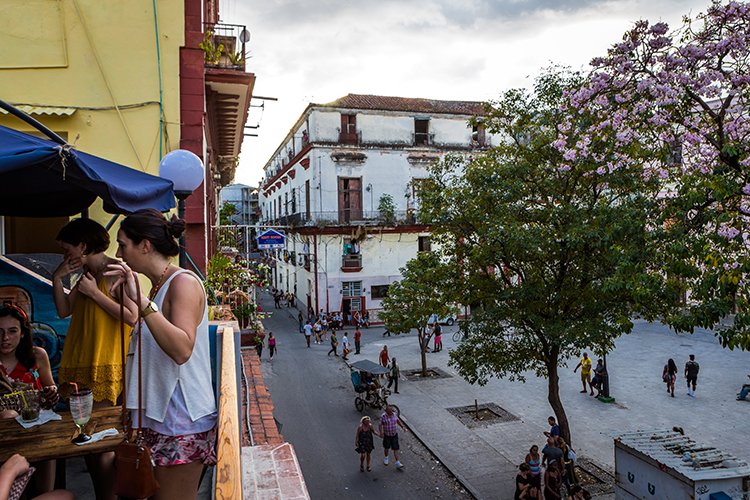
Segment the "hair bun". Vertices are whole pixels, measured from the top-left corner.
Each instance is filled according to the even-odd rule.
[[[178,239],[184,233],[186,226],[184,219],[179,218],[173,214],[170,220],[167,224],[168,226],[169,233],[173,238]]]

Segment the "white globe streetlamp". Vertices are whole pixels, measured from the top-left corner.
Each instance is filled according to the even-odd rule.
[[[199,157],[190,151],[180,149],[172,151],[163,157],[160,163],[159,170],[159,176],[173,182],[175,195],[178,200],[178,215],[181,219],[185,219],[185,199],[197,189],[205,179],[205,169],[203,163]],[[186,261],[185,240],[184,235],[180,237],[180,248],[179,265],[186,269]]]

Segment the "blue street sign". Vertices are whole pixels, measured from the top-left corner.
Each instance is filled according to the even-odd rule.
[[[285,248],[285,236],[283,232],[272,229],[268,229],[262,233],[257,237],[258,247],[260,249],[281,249]]]

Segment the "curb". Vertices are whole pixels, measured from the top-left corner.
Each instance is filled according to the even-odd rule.
[[[411,426],[406,418],[401,414],[399,417],[402,422],[408,427],[410,431],[424,447],[428,449],[454,477],[471,496],[477,500],[481,498],[480,494],[470,484],[468,480],[459,473],[456,473],[446,462],[441,455],[430,447],[422,436]]]

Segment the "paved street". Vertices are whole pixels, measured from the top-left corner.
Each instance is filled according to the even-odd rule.
[[[377,436],[372,458],[372,472],[359,472],[359,456],[354,450],[354,434],[361,415],[354,407],[354,394],[348,368],[340,358],[325,356],[330,345],[312,345],[311,350],[305,347],[304,337],[297,332],[296,309],[277,310],[272,317],[264,321],[265,326],[277,336],[279,352],[270,363],[267,348],[263,354],[263,375],[275,405],[275,416],[283,426],[281,431],[285,439],[294,445],[312,499],[335,498],[365,498],[454,499],[471,498],[411,433],[399,432],[405,470],[399,473],[392,464],[387,467],[383,465],[382,447]],[[380,411],[366,408],[365,413],[371,416],[376,427]],[[273,303],[265,295],[261,301],[264,309],[273,311]]]
[[[612,395],[616,397],[616,404],[604,404],[580,392],[579,376],[571,372],[576,360],[561,372],[561,394],[570,422],[575,447],[580,455],[611,471],[614,467],[612,438],[620,431],[681,426],[691,438],[731,453],[744,460],[750,460],[750,402],[737,402],[734,397],[750,371],[750,353],[723,350],[709,331],[699,331],[693,335],[676,335],[663,326],[639,321],[633,334],[618,339],[616,350],[608,356]],[[512,498],[515,469],[532,443],[542,444],[547,417],[552,413],[546,398],[546,381],[528,373],[526,383],[493,380],[483,387],[469,385],[447,365],[449,348],[453,347],[452,328],[444,328],[444,352],[428,355],[428,365],[448,372],[450,378],[401,382],[400,394],[392,397],[411,429],[428,445],[432,452],[480,498]],[[265,375],[277,408],[277,416],[285,426],[282,433],[298,448],[306,477],[310,468],[310,449],[314,456],[344,454],[345,460],[328,456],[323,470],[351,470],[356,482],[357,472],[353,450],[348,452],[357,415],[352,406],[352,395],[348,372],[340,361],[326,358],[324,346],[315,346],[308,358],[298,357],[303,341],[296,333],[296,321],[285,311],[268,320],[267,325],[280,337],[282,357],[272,365],[264,361]],[[375,360],[384,342],[399,360],[402,370],[420,367],[415,334],[383,338],[381,327],[363,331],[362,357]],[[473,404],[475,399],[480,403],[495,403],[519,419],[470,430],[445,409]],[[694,353],[701,366],[697,398],[687,397],[682,369],[689,353]],[[345,473],[335,477],[327,477],[324,490],[312,485],[317,479],[309,478],[314,498],[351,491]],[[675,398],[669,397],[661,380],[662,367],[670,356],[674,358],[680,370]],[[414,458],[407,455],[408,472],[414,473]],[[337,447],[346,451],[334,452],[333,440],[344,441]],[[328,449],[316,451],[318,444]],[[319,431],[324,426],[333,430]],[[285,345],[291,340],[295,347]]]

